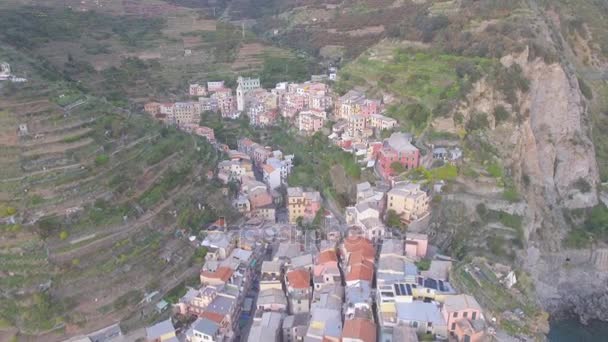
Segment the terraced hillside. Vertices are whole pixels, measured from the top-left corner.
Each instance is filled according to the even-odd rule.
[[[153,318],[140,300],[146,292],[156,291],[165,293],[197,273],[202,261],[185,237],[199,232],[202,226],[221,216],[236,218],[229,204],[225,203],[217,185],[206,179],[207,172],[214,169],[219,156],[216,150],[204,140],[158,125],[143,114],[121,110],[92,95],[80,92],[71,82],[47,80],[35,59],[9,48],[1,48],[0,59],[11,63],[16,74],[28,75],[28,82],[21,84],[0,83],[0,165],[0,205],[2,214],[0,233],[0,289],[0,331],[7,334],[19,331],[21,335],[45,341],[57,339],[61,335],[103,327],[130,316],[132,312],[143,310],[145,315],[129,321],[133,324]],[[61,77],[48,70],[55,80]]]
[[[189,82],[203,81],[210,78],[232,80],[242,73],[259,73],[263,71],[265,61],[270,58],[293,59],[293,55],[290,51],[271,46],[240,26],[220,21],[207,10],[197,10],[171,5],[159,0],[106,0],[102,1],[50,0],[40,2],[28,0],[12,0],[0,3],[0,38],[5,42],[37,58],[48,67],[56,69],[63,76],[80,83],[82,88],[115,104],[125,107],[134,103],[140,104],[151,98],[172,100],[183,97]]]

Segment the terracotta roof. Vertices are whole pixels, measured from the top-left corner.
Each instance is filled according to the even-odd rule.
[[[233,270],[229,267],[221,266],[222,267],[218,267],[216,271],[212,272],[206,271],[201,272],[201,273],[204,277],[218,279],[222,280],[223,282],[227,282],[233,274]]]
[[[289,286],[296,289],[305,289],[310,287],[310,274],[308,270],[304,269],[298,269],[296,270],[292,270],[287,273],[287,278]]]
[[[360,236],[356,236],[354,237],[350,237],[344,240],[344,247],[346,251],[351,253],[362,249],[369,249],[375,252],[375,250],[370,240]]]
[[[376,325],[369,320],[361,318],[353,318],[355,319],[345,320],[343,330],[342,337],[345,338],[357,339],[364,342],[376,342]]]
[[[346,277],[346,281],[366,280],[371,282],[373,279],[373,272],[374,274],[373,266],[370,262],[366,262],[362,263],[355,264],[350,266],[350,269]]]
[[[217,313],[209,311],[204,311],[201,315],[200,314],[201,318],[206,318],[219,324],[222,322],[224,317],[221,315]]]
[[[364,251],[358,251],[356,252],[351,254],[349,259],[348,262],[350,265],[360,264],[365,262],[372,263],[373,265],[374,259],[373,255],[370,256],[369,254]]]
[[[317,264],[322,264],[330,262],[337,262],[337,256],[335,251],[331,250],[327,250],[320,253],[317,259]]]

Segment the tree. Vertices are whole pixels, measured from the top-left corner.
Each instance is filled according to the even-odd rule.
[[[402,229],[405,227],[404,226],[399,215],[397,214],[395,210],[391,209],[389,211],[388,209],[386,223],[389,227]]]
[[[66,231],[64,230],[60,232],[59,236],[60,240],[65,240],[69,237],[69,233]]]
[[[496,122],[497,124],[507,120],[508,119],[510,115],[509,113],[504,106],[500,105],[496,107],[495,108],[493,114]]]
[[[396,174],[400,174],[404,172],[405,172],[405,167],[401,164],[398,162],[392,162],[390,166],[394,173],[395,172]]]

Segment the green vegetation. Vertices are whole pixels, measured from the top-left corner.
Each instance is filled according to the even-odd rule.
[[[425,182],[426,183],[430,183],[442,180],[445,181],[450,181],[455,180],[458,175],[458,167],[452,164],[446,164],[442,166],[434,168],[429,170],[421,166],[412,170],[408,176],[412,179]]]
[[[214,46],[214,56],[217,62],[229,62],[233,61],[243,40],[241,28],[225,22],[218,22],[215,31],[203,31],[201,34],[203,41]]]
[[[289,134],[284,127],[272,128],[269,143],[274,146],[280,146],[284,153],[295,155],[294,168],[288,180],[289,186],[295,186],[312,187],[320,191],[335,188],[335,182],[339,180],[331,177],[332,169],[341,168],[349,180],[340,180],[350,182],[358,180],[361,174],[360,166],[356,162],[351,154],[343,151],[331,143],[322,133],[318,133],[309,138],[296,137],[295,133]],[[346,192],[338,191],[338,195]]]
[[[565,247],[577,249],[582,249],[588,247],[592,239],[589,233],[582,229],[575,228],[570,230],[567,235],[563,242],[563,244]]]
[[[295,82],[299,82],[307,80],[309,77],[310,73],[308,69],[308,63],[303,58],[293,57],[281,57],[266,55],[264,58],[263,68],[260,74],[261,85],[265,88],[273,88],[277,83],[286,81]]]
[[[600,204],[591,209],[584,224],[585,229],[599,238],[603,238],[607,236],[608,232],[608,208],[602,204]]]
[[[505,121],[509,119],[510,115],[509,113],[504,106],[500,105],[494,108],[494,110],[493,115],[497,124],[498,124]]]
[[[0,217],[2,217],[2,218],[14,215],[17,211],[15,207],[4,205],[6,204],[0,204]]]
[[[489,128],[489,123],[488,118],[486,113],[479,112],[472,114],[465,126],[468,133],[469,132],[480,130],[484,130],[488,128]]]
[[[396,118],[406,128],[418,131],[425,128],[426,124],[432,113],[436,116],[443,116],[470,90],[472,85],[482,74],[490,72],[495,68],[493,61],[489,59],[465,57],[453,55],[396,49],[391,60],[384,60],[377,58],[371,58],[370,54],[365,54],[343,69],[339,80],[336,85],[337,92],[342,93],[357,86],[366,86],[395,94],[398,98],[406,100],[403,105],[394,106],[388,110],[388,115]]]
[[[387,226],[394,228],[398,228],[402,229],[405,227],[401,220],[400,216],[395,212],[396,211],[391,209],[387,211],[387,217],[386,222]]]
[[[425,271],[430,269],[431,264],[431,260],[429,259],[423,259],[415,263],[419,271]]]
[[[494,274],[484,262],[474,262],[471,264],[461,264],[456,267],[452,273],[451,279],[453,284],[463,292],[473,294],[482,306],[486,310],[498,315],[508,310],[522,309],[527,318],[522,320],[523,324],[516,327],[519,333],[529,333],[533,330],[536,319],[544,313],[535,305],[536,301],[526,296],[525,293],[521,295],[507,289],[500,283]],[[505,325],[510,323],[505,320],[500,321],[501,328],[506,329]],[[473,271],[474,267],[479,268],[479,271]]]
[[[511,202],[517,202],[520,200],[520,196],[517,190],[514,186],[506,186],[503,192],[503,198],[508,201]]]
[[[431,115],[428,109],[419,104],[410,104],[408,105],[394,105],[389,107],[386,113],[389,117],[396,119],[404,128],[415,132],[419,132],[425,128]]]
[[[491,164],[490,164],[486,167],[486,171],[493,177],[498,179],[503,177],[503,170],[501,165],[496,162],[495,162]]]
[[[95,165],[99,167],[100,166],[106,165],[109,161],[109,156],[105,154],[100,154],[102,155],[98,155],[95,159]]]
[[[60,41],[74,41],[86,36],[97,40],[110,37],[108,31],[119,36],[121,41],[125,46],[136,47],[150,46],[154,40],[161,36],[161,30],[164,26],[164,22],[161,18],[148,19],[124,16],[110,16],[92,11],[78,12],[66,8],[30,7],[23,6],[12,10],[2,10],[0,17],[0,34],[5,41],[16,47],[29,49],[38,47],[46,43]]]

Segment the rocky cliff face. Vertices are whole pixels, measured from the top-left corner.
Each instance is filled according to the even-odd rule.
[[[561,242],[570,227],[564,217],[565,211],[595,206],[598,202],[599,175],[593,143],[590,138],[585,101],[581,94],[576,77],[560,63],[547,64],[540,59],[529,61],[527,50],[518,56],[507,56],[500,61],[507,66],[513,63],[520,65],[530,82],[530,90],[520,96],[520,107],[525,118],[513,135],[514,149],[512,156],[512,168],[520,180],[525,174],[530,184],[520,186],[528,204],[526,216],[526,234],[528,238],[528,248],[523,258],[524,267],[533,275],[540,303],[551,313],[567,310],[576,313],[584,320],[590,318],[608,319],[604,309],[608,306],[605,283],[606,276],[604,271],[608,265],[603,256],[604,251],[580,251],[564,250]]]
[[[588,121],[585,101],[581,94],[576,76],[560,63],[547,64],[541,58],[531,59],[527,49],[520,54],[506,56],[500,60],[506,68],[516,63],[521,67],[525,76],[530,82],[528,92],[519,94],[517,106],[521,115],[518,123],[505,124],[489,132],[490,138],[501,152],[504,164],[512,171],[512,176],[525,200],[524,227],[527,244],[526,250],[519,256],[521,264],[533,277],[539,301],[546,310],[554,314],[566,312],[577,314],[583,320],[595,318],[608,320],[608,297],[606,285],[608,278],[608,250],[565,250],[562,246],[562,241],[571,227],[564,215],[567,211],[595,206],[598,202],[599,174]],[[456,110],[465,115],[477,112],[490,112],[499,104],[511,110],[512,106],[506,103],[500,94],[490,83],[482,79],[476,85],[463,104]]]

